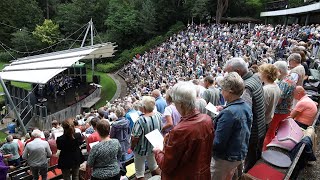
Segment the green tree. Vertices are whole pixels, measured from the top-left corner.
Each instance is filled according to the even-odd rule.
[[[28,31],[27,28],[23,28],[19,30],[18,30],[10,35],[12,35],[11,43],[14,49],[18,51],[25,52],[29,52],[34,51],[40,48],[41,48],[41,42],[34,38],[34,37],[31,32]]]
[[[148,35],[154,35],[157,33],[156,22],[156,11],[154,2],[151,0],[145,0],[142,4],[142,8],[140,12],[140,26],[142,29],[142,31]]]
[[[192,13],[192,17],[195,17],[199,18],[200,23],[205,17],[209,15],[208,4],[209,6],[209,1],[207,0],[196,0],[194,3],[193,7],[191,11]]]
[[[107,26],[109,35],[111,41],[116,41],[119,45],[120,47],[123,46],[137,44],[136,39],[139,38],[139,30],[138,11],[133,8],[129,3],[125,2],[121,2],[117,0],[110,0],[109,5],[109,10],[110,14],[105,21],[105,25]]]
[[[0,22],[5,24],[0,24],[0,41],[5,42],[3,43],[9,44],[11,38],[10,34],[11,34],[18,29],[13,29],[15,28],[20,28],[25,27],[29,30],[33,30],[36,25],[43,21],[42,12],[37,3],[35,0],[4,0],[6,1],[1,1],[0,6]]]
[[[52,20],[48,20],[46,19],[41,26],[39,25],[36,26],[35,30],[32,34],[37,38],[43,43],[50,45],[54,44],[59,41],[58,40],[60,36],[60,34],[59,25],[52,22]]]

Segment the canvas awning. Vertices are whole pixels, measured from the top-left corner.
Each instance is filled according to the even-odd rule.
[[[89,59],[93,59],[109,57],[115,56],[113,54],[116,50],[113,49],[116,47],[113,43],[104,43],[85,47],[50,53],[22,58],[12,61],[12,63],[4,68],[0,74],[1,78],[5,80],[18,81],[23,82],[43,84],[47,83],[49,80],[66,69],[73,66],[77,62],[80,60]]]

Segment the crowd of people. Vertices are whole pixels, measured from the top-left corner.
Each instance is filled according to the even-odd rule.
[[[159,46],[142,55],[138,55],[119,72],[125,75],[128,86],[128,95],[120,98],[100,108],[71,119],[52,121],[52,130],[43,132],[45,137],[41,137],[41,131],[37,129],[33,130],[30,139],[22,143],[15,143],[12,136],[7,136],[7,142],[1,147],[2,157],[7,159],[6,171],[19,165],[21,159],[25,159],[31,168],[34,179],[38,179],[39,173],[46,180],[45,170],[56,162],[63,173],[63,179],[79,179],[79,167],[85,162],[85,179],[119,179],[125,171],[122,165],[130,154],[134,157],[136,179],[144,179],[146,165],[154,178],[169,179],[230,179],[238,177],[250,170],[260,158],[261,154],[276,135],[280,122],[287,118],[292,118],[303,130],[314,123],[317,112],[317,105],[307,95],[303,85],[312,78],[308,68],[316,68],[315,64],[319,59],[320,25],[302,26],[296,25],[286,26],[258,25],[251,27],[245,24],[225,24],[199,25],[191,24],[185,30],[178,33]],[[163,147],[153,147],[145,135],[157,129],[164,138]],[[87,157],[83,156],[80,147],[85,145]],[[215,107],[216,111],[212,111],[210,107]]]

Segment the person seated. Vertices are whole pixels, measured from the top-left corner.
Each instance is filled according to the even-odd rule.
[[[317,113],[317,107],[315,102],[310,98],[308,96],[306,93],[305,89],[301,86],[297,86],[295,89],[294,94],[294,98],[298,101],[296,105],[292,111],[290,115],[290,117],[294,119],[297,123],[298,125],[304,129],[307,129],[307,127],[312,125],[314,121],[315,117]]]

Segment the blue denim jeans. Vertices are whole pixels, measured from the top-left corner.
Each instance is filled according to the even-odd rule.
[[[32,173],[33,179],[34,180],[38,180],[39,178],[39,174],[41,175],[42,179],[43,180],[47,180],[47,175],[48,167],[46,163],[45,165],[43,165],[40,167],[30,167]]]

